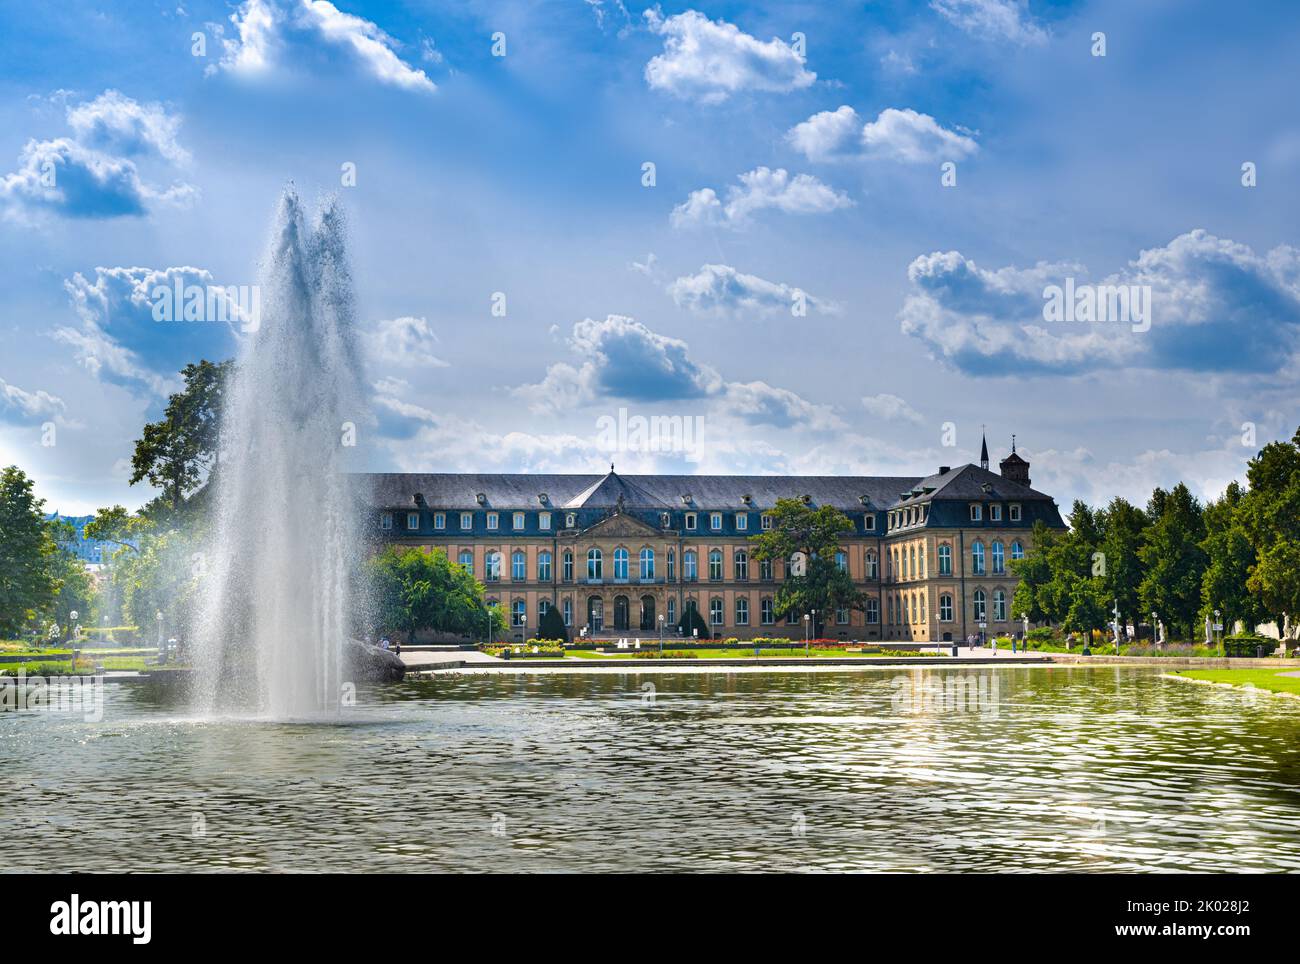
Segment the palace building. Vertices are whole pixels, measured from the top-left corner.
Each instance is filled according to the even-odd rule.
[[[864,610],[816,614],[815,637],[865,640],[940,641],[1016,631],[1019,615],[1010,611],[1016,580],[1008,564],[1028,551],[1034,522],[1065,528],[1054,499],[1030,487],[1029,463],[1015,452],[1014,437],[1011,454],[991,473],[985,442],[980,465],[943,466],[927,477],[669,475],[572,474],[369,474],[370,523],[382,543],[442,550],[486,585],[490,601],[504,607],[512,638],[527,639],[549,607],[558,607],[572,635],[658,637],[660,622],[669,637],[687,607],[695,607],[717,637],[804,636],[805,613],[778,614],[774,599],[791,563],[754,561],[749,537],[771,526],[770,510],[779,498],[797,498],[812,506],[833,505],[852,520],[836,558],[867,597]]]

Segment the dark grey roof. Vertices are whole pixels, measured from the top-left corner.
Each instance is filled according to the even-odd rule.
[[[980,499],[984,498],[1051,499],[1045,495],[969,464],[931,477],[820,476],[654,475],[490,473],[386,473],[357,476],[363,484],[362,495],[373,505],[392,508],[414,506],[414,493],[421,493],[426,504],[434,508],[469,509],[478,505],[477,496],[482,493],[484,506],[501,509],[584,507],[613,507],[622,493],[627,507],[710,510],[736,510],[747,505],[760,508],[773,506],[778,498],[809,496],[812,505],[830,505],[843,509],[887,509],[901,503],[906,492],[921,491],[924,498]],[[987,481],[994,487],[986,494],[980,486]]]

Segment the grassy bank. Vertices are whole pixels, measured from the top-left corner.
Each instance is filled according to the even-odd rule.
[[[1216,683],[1223,683],[1243,687],[1251,686],[1273,692],[1282,692],[1300,696],[1300,677],[1281,674],[1296,670],[1268,669],[1218,669],[1196,670],[1172,670],[1169,675]]]

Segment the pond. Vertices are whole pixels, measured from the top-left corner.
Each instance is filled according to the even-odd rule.
[[[142,685],[107,685],[102,721],[87,721],[81,712],[34,710],[0,713],[0,741],[8,773],[0,785],[0,836],[10,843],[6,869],[46,871],[140,870],[387,871],[1300,871],[1300,701],[1166,679],[1147,667],[817,668],[786,672],[615,672],[523,671],[452,674],[364,692],[337,724],[194,719],[176,698]]]

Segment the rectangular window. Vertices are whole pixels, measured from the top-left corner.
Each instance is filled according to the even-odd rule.
[[[737,513],[735,519],[735,523],[737,531],[742,531],[747,530],[748,516],[746,513]]]
[[[671,625],[675,625],[677,621],[676,616],[676,600],[670,597],[667,602],[667,623]]]
[[[736,618],[735,625],[740,626],[747,626],[749,623],[749,600],[744,597],[738,597],[735,602]]]
[[[551,512],[540,512],[538,518],[538,525],[540,530],[549,530],[551,527]]]
[[[970,521],[981,521],[982,517],[982,506],[977,503],[970,504]]]
[[[472,527],[472,513],[465,512],[460,514],[460,528],[463,530],[470,530]]]
[[[760,561],[760,580],[768,582],[773,581],[773,577],[774,568],[772,559],[764,559]]]
[[[766,625],[772,625],[774,621],[773,600],[769,598],[765,598],[761,600],[760,609],[760,614],[761,624]]]
[[[419,513],[413,512],[408,514],[407,519],[407,530],[417,530],[419,527]]]
[[[446,527],[446,517],[445,513],[435,513],[434,518],[434,528],[437,530],[444,530]]]
[[[879,600],[875,598],[869,598],[866,602],[866,620],[867,624],[879,624]]]
[[[748,581],[748,556],[746,551],[739,550],[734,553],[734,565],[735,579],[738,581]]]
[[[841,608],[836,610],[836,623],[839,625],[848,625],[849,621],[849,610],[846,608]]]
[[[710,526],[713,531],[721,531],[722,527],[722,513],[715,512],[710,514]]]
[[[517,531],[525,528],[525,513],[521,512],[514,512],[512,521],[513,529]]]
[[[1009,507],[1009,520],[1013,522],[1017,522],[1021,521],[1021,506],[1018,504],[1011,504]]]
[[[990,506],[990,520],[996,522],[1002,520],[1002,506],[999,504],[994,504]]]
[[[498,525],[499,517],[497,512],[488,512],[486,518],[486,528],[489,530],[494,530],[498,529]]]
[[[761,517],[761,530],[771,530],[773,523],[773,516],[764,513]]]
[[[695,513],[685,513],[685,526],[687,530],[695,530],[697,525],[697,517]]]
[[[563,602],[563,615],[564,623],[567,628],[572,626],[573,607],[571,599],[566,598]]]
[[[383,513],[381,516],[381,530],[391,530],[393,527],[393,517],[392,513]]]

